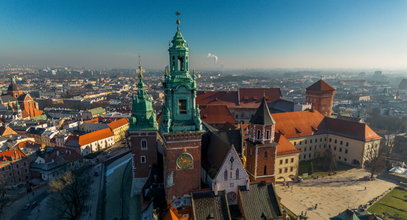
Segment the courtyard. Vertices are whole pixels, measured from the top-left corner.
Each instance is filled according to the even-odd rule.
[[[307,216],[311,219],[315,220],[322,219],[326,220],[338,214],[348,208],[357,208],[361,205],[366,205],[373,199],[386,193],[396,186],[396,184],[381,179],[377,179],[373,181],[368,181],[364,180],[364,177],[369,176],[368,172],[362,169],[351,169],[332,176],[327,176],[316,179],[307,179],[300,183],[296,183],[289,186],[276,185],[277,195],[281,197],[281,203],[297,215],[307,212]]]

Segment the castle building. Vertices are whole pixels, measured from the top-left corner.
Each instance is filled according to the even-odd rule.
[[[161,150],[163,157],[163,165],[164,185],[167,199],[169,201],[189,195],[191,191],[200,189],[201,183],[201,139],[203,132],[199,109],[196,104],[196,83],[195,74],[191,74],[189,70],[189,48],[180,30],[180,20],[177,20],[177,30],[172,41],[172,45],[169,49],[170,72],[165,74],[165,79],[163,83],[165,99],[162,112],[159,128],[163,143]]]
[[[141,65],[139,65],[139,81],[137,85],[138,90],[137,95],[133,95],[132,102],[132,114],[130,118],[130,127],[128,132],[130,145],[133,156],[133,188],[133,193],[139,194],[143,185],[147,179],[154,165],[157,164],[157,148],[158,128],[158,124],[156,120],[156,115],[153,109],[152,101],[152,97],[146,93],[147,88],[143,80],[143,75]]]
[[[330,117],[332,113],[333,101],[335,93],[335,89],[327,83],[321,79],[312,85],[307,88],[306,89],[306,102],[312,104],[312,108],[316,110],[325,116]]]

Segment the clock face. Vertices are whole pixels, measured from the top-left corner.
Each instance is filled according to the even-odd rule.
[[[193,168],[193,159],[192,155],[191,155],[187,153],[183,153],[179,155],[176,161],[176,165],[178,169],[189,169]]]

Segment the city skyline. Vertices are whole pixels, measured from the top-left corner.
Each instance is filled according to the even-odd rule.
[[[234,2],[230,1],[197,3],[189,3],[185,1],[169,2],[138,2],[122,1],[113,3],[106,1],[60,1],[56,2],[50,1],[33,2],[29,1],[2,1],[0,5],[0,24],[3,30],[0,36],[0,64],[67,65],[89,67],[129,68],[137,65],[138,55],[142,56],[143,64],[146,68],[163,69],[169,63],[166,48],[176,29],[175,11],[181,11],[181,29],[191,48],[191,68],[202,69],[268,69],[289,68],[312,69],[407,69],[407,46],[406,42],[407,36],[407,2],[403,1],[273,1],[259,1],[254,4],[248,1]]]

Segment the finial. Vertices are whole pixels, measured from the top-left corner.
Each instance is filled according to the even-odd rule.
[[[179,17],[181,14],[178,10],[176,13],[177,18],[176,22],[177,26],[177,30],[180,31],[180,22]]]

